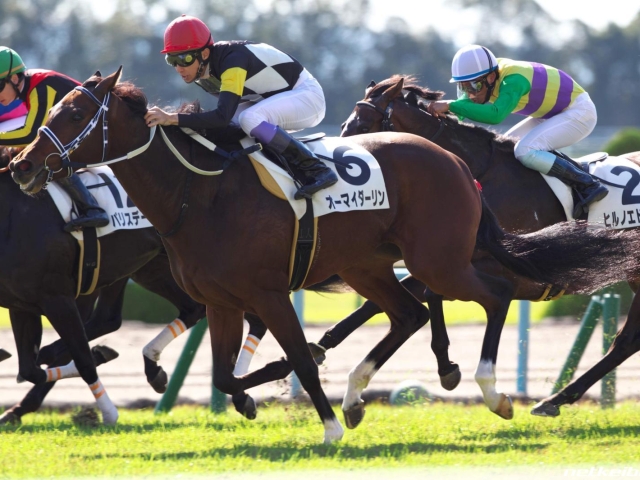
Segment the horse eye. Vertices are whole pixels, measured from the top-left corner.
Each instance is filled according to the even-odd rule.
[[[77,122],[79,122],[83,120],[83,116],[82,115],[78,113],[74,113],[72,116],[72,121]]]
[[[361,129],[361,133],[367,133],[371,130],[370,129],[366,127],[362,127]]]

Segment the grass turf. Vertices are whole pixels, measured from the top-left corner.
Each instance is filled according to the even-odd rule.
[[[637,464],[637,438],[640,433],[640,407],[634,403],[625,403],[612,410],[602,410],[593,404],[565,407],[560,417],[554,419],[535,417],[528,414],[530,406],[516,405],[516,418],[507,422],[490,413],[483,405],[470,406],[437,403],[410,407],[368,405],[364,422],[358,429],[347,431],[342,441],[328,446],[321,443],[323,430],[312,407],[304,404],[269,406],[260,410],[256,421],[247,421],[234,412],[217,416],[204,407],[179,407],[169,414],[156,416],[150,411],[121,410],[119,425],[92,430],[74,426],[69,413],[47,412],[26,416],[21,427],[0,427],[1,478],[28,478],[93,476],[126,477],[211,475],[215,473],[252,472],[336,471],[369,472],[422,468],[465,469],[553,468],[558,469],[612,468]]]

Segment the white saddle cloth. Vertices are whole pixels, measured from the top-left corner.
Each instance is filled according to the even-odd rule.
[[[591,174],[616,186],[603,183],[610,191],[605,198],[589,206],[588,222],[601,225],[608,228],[618,229],[631,228],[640,226],[640,168],[634,163],[623,157],[609,157],[602,161],[590,164],[589,169]],[[542,175],[563,206],[567,219],[572,219],[573,201],[570,187],[553,177]]]
[[[107,165],[84,170],[80,170],[76,172],[87,187],[94,186],[96,187],[88,189],[102,208],[106,211],[110,218],[109,225],[96,229],[98,237],[110,234],[117,230],[147,228],[153,226],[131,201],[112,171]],[[77,210],[67,193],[55,182],[50,183],[47,190],[66,223],[77,216]],[[77,240],[83,240],[82,231],[72,233]]]
[[[314,194],[312,200],[315,218],[334,212],[345,212],[359,210],[388,209],[389,205],[388,197],[384,180],[379,164],[375,158],[367,151],[347,138],[335,137],[325,137],[320,140],[310,142],[306,144],[316,155],[328,157],[350,165],[348,168],[320,158],[326,165],[337,173],[339,181],[335,184]],[[297,189],[291,177],[285,170],[268,159],[260,152],[250,154],[253,159],[264,166],[273,177],[284,193],[299,220],[306,211],[306,201],[293,199]],[[247,137],[241,141],[243,147],[247,148],[255,143],[254,139]]]

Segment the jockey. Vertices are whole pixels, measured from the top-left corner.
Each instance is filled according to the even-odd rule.
[[[519,138],[514,151],[515,156],[524,166],[557,178],[574,189],[581,200],[574,206],[573,217],[577,218],[588,209],[589,205],[605,197],[609,192],[600,182],[571,162],[549,151],[569,146],[583,139],[593,131],[597,120],[596,108],[586,91],[564,72],[549,66],[532,62],[516,61],[504,58],[496,59],[491,51],[480,45],[468,45],[459,50],[453,58],[451,83],[457,83],[459,98],[453,101],[435,101],[429,105],[428,112],[436,116],[444,116],[449,111],[460,117],[488,124],[500,124],[511,112],[528,117],[511,128],[505,135]]]
[[[295,195],[296,199],[307,197],[338,182],[336,174],[316,157],[303,143],[293,138],[286,130],[298,130],[317,125],[324,117],[326,105],[322,88],[314,77],[294,58],[266,44],[246,41],[221,41],[214,43],[210,30],[202,21],[192,16],[182,15],[171,22],[165,30],[163,53],[168,64],[173,67],[186,83],[194,83],[218,99],[217,109],[202,113],[168,113],[157,107],[151,107],[145,117],[148,126],[163,125],[174,125],[196,129],[212,129],[223,128],[232,123],[238,124],[244,132],[280,154],[291,164],[304,173],[306,183]]]
[[[0,104],[7,106],[16,100],[20,100],[26,108],[26,119],[22,127],[8,131],[0,131],[0,145],[8,147],[25,147],[37,137],[39,127],[45,125],[49,110],[80,83],[55,71],[36,69],[26,69],[21,57],[13,50],[7,47],[0,47]],[[101,208],[75,173],[56,182],[66,191],[78,207],[79,215],[64,226],[64,230],[69,232],[86,227],[104,227],[111,221],[105,211]]]

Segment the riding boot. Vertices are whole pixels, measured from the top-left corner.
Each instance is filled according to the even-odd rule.
[[[283,156],[289,164],[293,165],[303,173],[305,178],[305,183],[296,193],[294,197],[296,199],[309,198],[318,191],[329,187],[339,181],[336,173],[322,162],[309,150],[305,144],[295,139],[282,129],[277,127],[275,137],[266,145]]]
[[[88,190],[78,176],[75,173],[68,177],[56,181],[62,187],[76,205],[79,215],[64,226],[64,230],[68,232],[79,230],[85,227],[102,227],[107,226],[110,222],[109,216],[99,205],[95,199]]]
[[[578,167],[571,162],[563,158],[556,156],[555,160],[548,174],[549,175],[559,179],[564,183],[577,191],[580,201],[575,203],[573,214],[573,218],[579,218],[583,212],[588,212],[589,205],[604,198],[608,193],[608,189],[588,173]]]

